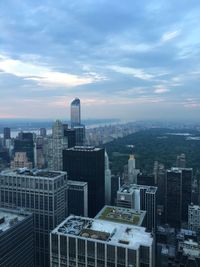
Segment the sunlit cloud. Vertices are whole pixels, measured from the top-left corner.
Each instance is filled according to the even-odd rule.
[[[150,80],[155,77],[153,76],[155,75],[150,74],[146,72],[142,69],[126,67],[116,66],[109,66],[109,68],[119,73],[132,76],[139,79],[144,80]]]
[[[37,64],[37,65],[32,63],[24,62],[20,60],[12,59],[10,58],[0,57],[0,71],[5,73],[10,74],[23,78],[25,80],[35,81],[38,85],[43,86],[49,86],[72,87],[79,86],[81,85],[95,83],[106,78],[94,72],[89,72],[85,74],[81,75],[77,75],[61,72],[55,71],[48,67]]]
[[[174,39],[178,36],[180,35],[180,30],[175,30],[177,31],[173,31],[164,33],[162,37],[161,38],[162,43],[163,42],[167,42],[172,40],[173,39]]]

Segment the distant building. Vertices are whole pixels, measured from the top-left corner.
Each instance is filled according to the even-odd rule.
[[[146,226],[149,231],[155,231],[156,229],[156,197],[157,187],[146,186],[142,185],[130,184],[132,185],[124,185],[118,190],[117,195],[117,206],[122,207],[124,207],[139,210],[144,210],[147,212],[146,219]]]
[[[68,186],[68,213],[69,215],[73,214],[74,215],[87,217],[88,215],[88,186],[87,182],[83,182],[77,181],[68,180],[67,184]]]
[[[166,211],[165,213],[166,219],[166,223],[168,223],[173,227],[178,228],[182,227],[181,226],[182,221],[187,222],[188,218],[188,206],[189,206],[191,202],[192,190],[192,178],[193,174],[192,169],[187,168],[171,168],[171,170],[167,170],[166,175],[166,186],[165,207]]]
[[[138,170],[137,168],[136,170],[135,159],[134,155],[130,155],[128,162],[128,182],[131,184],[137,184],[137,177],[140,172],[139,168]]]
[[[154,186],[155,186],[155,181],[154,177],[155,179],[154,175],[148,175],[141,173],[140,172],[137,176],[137,184],[141,185]]]
[[[68,267],[69,266],[111,266],[126,267],[130,266],[139,267],[143,266],[148,267],[154,267],[154,240],[151,234],[146,232],[145,228],[132,225],[132,224],[121,223],[117,220],[112,222],[102,219],[93,219],[82,217],[70,216],[51,232],[50,242],[50,257],[51,267],[56,266]]]
[[[40,136],[45,137],[46,137],[47,133],[47,132],[46,128],[40,128]]]
[[[75,129],[64,129],[64,136],[67,137],[68,144],[68,148],[72,148],[72,147],[76,146],[76,133]]]
[[[81,114],[80,99],[76,98],[71,102],[71,127],[73,128],[75,126],[79,126],[81,123]]]
[[[116,205],[117,199],[117,191],[119,190],[120,186],[120,177],[113,175],[111,175],[111,205],[114,206]]]
[[[196,205],[192,205],[192,204],[188,206],[188,225],[189,229],[195,231],[199,234],[200,232],[200,206]]]
[[[10,128],[6,127],[3,129],[3,134],[4,142],[6,141],[4,140],[11,139],[11,132]]]
[[[87,147],[81,146],[83,147],[76,147],[68,149],[63,150],[63,170],[67,172],[69,180],[87,182],[88,184],[88,213],[90,217],[94,217],[105,204],[105,154],[104,149],[92,147]]]
[[[32,162],[29,162],[27,157],[26,152],[16,152],[14,158],[12,162],[11,160],[11,168],[14,169],[21,168],[25,168],[32,169],[33,167],[33,166]]]
[[[27,133],[21,132],[17,135],[19,136],[14,140],[14,153],[19,152],[26,152],[26,153],[28,160],[28,161],[32,162],[32,163],[34,167],[34,148],[33,133]]]
[[[64,136],[64,129],[63,125],[61,121],[57,120],[53,125],[52,132],[52,136],[53,137],[49,138],[48,151],[48,168],[51,170],[55,171],[59,171],[63,169],[63,149],[69,148],[68,147],[68,143],[67,138],[68,137]]]
[[[34,251],[33,230],[34,230],[33,225],[33,215],[27,212],[11,209],[6,209],[0,208],[0,266],[4,267],[25,266],[34,267]]]
[[[49,232],[67,217],[67,177],[65,172],[57,172],[41,170],[29,170],[25,169],[19,169],[15,171],[10,170],[4,171],[0,173],[0,191],[1,195],[0,202],[0,207],[8,208],[23,209],[33,212],[34,220],[34,229],[35,251],[35,266],[49,266]]]
[[[182,155],[178,155],[176,161],[176,167],[181,168],[186,168],[186,158],[185,154],[180,154]]]
[[[109,167],[109,160],[107,152],[105,150],[105,203],[106,205],[110,205],[111,203],[111,171]]]
[[[85,143],[85,126],[83,125],[76,125],[78,126],[74,126],[73,128],[75,132],[76,142],[76,146],[83,146]]]

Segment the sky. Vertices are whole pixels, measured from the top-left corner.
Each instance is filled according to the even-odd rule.
[[[70,102],[76,97],[81,98],[82,117],[86,119],[91,118],[117,118],[125,120],[152,119],[199,119],[200,111],[200,0],[142,0],[138,1],[128,0],[32,0],[1,0],[0,5],[0,118],[46,118],[59,119],[69,118],[70,108]]]

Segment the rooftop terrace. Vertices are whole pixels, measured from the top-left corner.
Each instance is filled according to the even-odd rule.
[[[146,211],[131,209],[117,207],[109,206],[105,206],[97,215],[95,218],[109,221],[113,222],[122,223],[133,225],[141,226],[143,221],[146,214]]]
[[[135,184],[131,184],[129,185],[125,185],[121,186],[121,187],[118,191],[118,192],[127,194],[131,194],[136,190],[146,189],[147,194],[148,193],[152,193],[152,194],[156,192],[157,191],[157,187],[152,186],[140,185]]]
[[[153,241],[151,233],[147,233],[145,228],[141,227],[135,226],[119,223],[111,222],[106,220],[98,219],[92,219],[83,217],[75,216],[69,216],[66,220],[62,222],[59,226],[52,231],[53,234],[57,234],[75,236],[79,236],[80,238],[97,240],[112,244],[117,246],[118,245],[132,248],[133,249],[138,249],[141,245],[146,246],[151,246]]]

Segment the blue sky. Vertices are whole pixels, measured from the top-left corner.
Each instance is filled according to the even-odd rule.
[[[82,113],[84,118],[118,118],[130,120],[141,119],[198,119],[200,112],[200,0],[142,0],[138,1],[128,0],[123,1],[115,0],[10,0],[2,1],[0,6],[0,118],[69,118],[69,102],[75,97],[80,97],[82,104]]]

